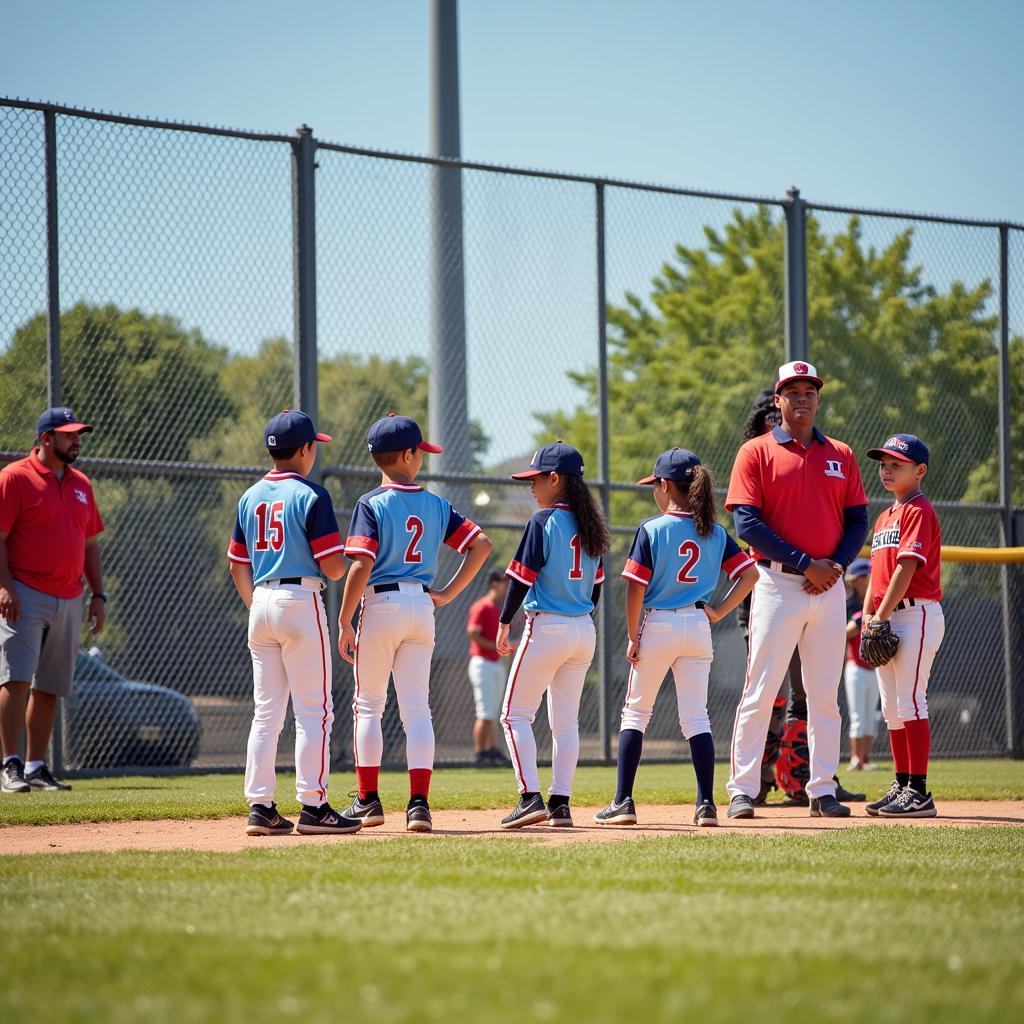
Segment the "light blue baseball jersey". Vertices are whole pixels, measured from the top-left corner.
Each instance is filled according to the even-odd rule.
[[[238,503],[235,524],[227,558],[237,563],[251,563],[254,583],[290,577],[323,577],[318,564],[319,560],[343,549],[331,498],[325,489],[297,473],[273,470],[245,492]]]
[[[374,560],[368,585],[406,581],[431,586],[436,576],[440,546],[445,544],[462,554],[481,529],[455,510],[447,500],[416,485],[388,483],[362,495],[354,508],[344,550],[347,556],[368,555]]]
[[[530,587],[522,604],[527,612],[543,612],[572,616],[588,614],[594,610],[592,595],[595,585],[604,583],[603,560],[589,555],[582,550],[576,521],[567,504],[558,503],[548,508],[540,509],[531,516],[516,553],[506,572],[508,576]]]
[[[721,572],[725,571],[732,580],[755,562],[720,525],[715,523],[709,536],[701,537],[690,514],[680,512],[668,512],[644,521],[638,528],[621,576],[645,586],[644,607],[663,610],[676,609],[709,600],[715,589]]]

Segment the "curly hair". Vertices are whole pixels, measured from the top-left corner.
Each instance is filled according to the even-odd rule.
[[[602,511],[581,476],[565,475],[565,499],[576,521],[581,545],[584,552],[592,557],[598,558],[608,550],[610,542],[610,535]]]
[[[765,420],[768,415],[779,416],[774,400],[774,392],[768,388],[759,393],[752,404],[748,415],[743,427],[743,440],[747,441],[762,435],[765,431]]]

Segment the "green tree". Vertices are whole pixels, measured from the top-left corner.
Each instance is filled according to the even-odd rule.
[[[912,262],[912,228],[898,234],[881,250],[865,245],[859,220],[854,216],[844,231],[830,238],[812,217],[808,223],[809,326],[811,358],[826,379],[819,422],[825,431],[850,444],[859,457],[870,495],[883,493],[864,452],[897,430],[917,433],[928,442],[934,455],[928,493],[949,500],[994,501],[997,476],[997,321],[991,310],[992,284],[953,282],[944,293],[924,282],[923,268]],[[705,248],[679,247],[653,278],[649,296],[627,295],[622,306],[609,305],[609,406],[612,479],[629,482],[650,471],[655,455],[674,444],[696,450],[725,487],[749,404],[760,389],[770,386],[783,356],[783,223],[764,207],[749,215],[737,210],[723,231],[705,229]],[[596,465],[596,373],[572,375],[589,400],[575,410],[542,416],[543,441],[559,435],[581,448],[590,466]],[[613,521],[632,524],[654,508],[646,496],[625,493],[613,497]],[[1024,396],[1024,341],[1018,337],[1011,343],[1015,395]],[[1014,452],[1018,499],[1024,496],[1024,452]],[[1024,436],[1024,408],[1019,401],[1014,410],[1017,436]]]

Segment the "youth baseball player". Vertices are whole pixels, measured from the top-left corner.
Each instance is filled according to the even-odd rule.
[[[493,546],[484,533],[440,496],[428,492],[414,482],[423,465],[424,452],[441,453],[442,447],[424,441],[419,425],[411,418],[392,414],[370,425],[366,445],[382,475],[380,486],[359,497],[353,512],[344,552],[354,562],[346,582],[339,622],[339,649],[343,658],[354,665],[354,748],[358,793],[346,814],[369,826],[382,825],[384,816],[377,783],[383,754],[382,717],[392,674],[406,740],[411,795],[406,813],[408,831],[431,832],[429,793],[435,745],[429,700],[429,675],[435,635],[434,609],[455,600],[482,566]],[[433,588],[442,544],[466,556],[452,580],[444,588]],[[353,615],[361,604],[358,633],[352,626]]]
[[[241,496],[228,554],[232,579],[249,612],[248,639],[254,673],[254,713],[246,754],[245,795],[251,807],[246,831],[251,835],[290,834],[294,824],[281,816],[274,801],[277,744],[290,696],[296,724],[296,794],[301,806],[297,829],[302,834],[344,834],[359,831],[361,822],[338,813],[327,803],[330,742],[333,713],[329,635],[320,591],[326,579],[340,579],[346,568],[338,526],[331,499],[324,489],[306,478],[316,459],[318,442],[330,442],[331,436],[319,433],[306,413],[286,410],[268,421],[263,436],[275,468]]]
[[[929,448],[913,434],[897,434],[866,454],[880,463],[879,472],[883,487],[894,495],[895,502],[876,519],[871,546],[871,575],[865,599],[862,650],[867,660],[877,667],[882,713],[888,727],[896,777],[887,795],[867,806],[868,812],[889,818],[937,816],[935,805],[927,787],[927,770],[930,751],[930,729],[926,694],[931,668],[945,631],[941,599],[941,533],[936,511],[920,489],[929,466]]]
[[[604,578],[602,555],[608,548],[609,533],[600,510],[583,479],[584,461],[578,450],[560,440],[535,452],[529,469],[511,476],[518,480],[530,480],[532,493],[541,509],[531,516],[507,573],[511,580],[500,617],[496,646],[502,656],[515,652],[502,707],[501,720],[521,796],[515,808],[500,821],[503,828],[514,829],[546,821],[553,827],[571,827],[570,796],[579,753],[578,712],[585,678],[595,651],[596,633],[592,617]],[[552,738],[552,780],[547,805],[541,796],[533,722],[545,690]],[[528,620],[517,649],[508,641],[510,625],[520,606],[525,608]]]
[[[643,740],[659,690],[670,668],[674,676],[680,728],[689,745],[698,788],[694,825],[718,825],[713,789],[715,752],[707,706],[708,683],[713,654],[711,626],[736,608],[753,587],[758,575],[753,561],[716,521],[712,476],[695,454],[677,447],[658,456],[653,474],[637,482],[653,485],[653,495],[660,514],[640,524],[621,575],[627,580],[627,659],[631,665],[618,743],[618,780],[615,798],[594,819],[601,824],[635,824],[637,819],[632,790],[642,751]],[[736,583],[717,608],[708,604],[723,571]]]
[[[799,648],[808,707],[810,777],[806,788],[812,816],[847,816],[851,812],[835,798],[835,775],[839,756],[841,723],[837,700],[845,643],[845,604],[843,587],[836,585],[866,539],[867,503],[857,463],[849,447],[821,433],[814,424],[823,382],[812,364],[795,360],[780,367],[775,387],[775,401],[782,415],[782,425],[740,447],[734,464],[725,506],[733,513],[738,535],[749,544],[760,574],[753,591],[750,618],[750,639],[746,680],[736,714],[732,742],[729,817],[752,817],[760,783],[760,769],[772,707],[795,645]]]

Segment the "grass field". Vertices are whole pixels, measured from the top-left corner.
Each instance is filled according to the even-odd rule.
[[[137,777],[75,780],[71,793],[40,793],[0,796],[0,826],[15,824],[45,824],[159,818],[211,818],[246,813],[240,775],[204,775],[200,776]],[[933,761],[928,779],[937,800],[1024,799],[1024,762],[1008,760],[964,761]],[[430,803],[436,808],[509,809],[517,797],[511,770],[439,770],[435,774]],[[691,803],[695,797],[694,779],[689,764],[643,764],[638,775],[637,799],[651,803]],[[581,767],[576,774],[574,800],[578,805],[603,804],[614,794],[615,768]],[[870,799],[884,792],[891,781],[891,765],[882,763],[871,773],[848,773],[842,777],[847,786],[868,791]],[[386,806],[396,809],[404,808],[408,793],[405,773],[382,773],[381,792]],[[345,794],[355,788],[354,773],[335,773],[331,777],[331,800],[341,809],[348,803]],[[279,804],[286,813],[294,809],[293,775],[279,773]],[[722,764],[717,771],[719,804],[727,804],[724,785],[729,770]]]
[[[614,843],[543,846],[526,837],[360,840],[286,849],[267,843],[239,854],[136,852],[0,858],[0,915],[8,941],[0,961],[0,1021],[370,1021],[374,1022],[667,1021],[901,1022],[1024,1020],[1024,828],[903,828],[892,826],[794,835],[679,836]],[[71,794],[3,798],[0,822],[35,811],[35,821],[240,813],[238,777],[82,781]],[[1024,766],[1018,762],[937,763],[932,779],[939,798],[1022,798]],[[510,799],[507,772],[441,772],[436,777],[436,807],[504,807]],[[688,767],[651,765],[640,772],[646,800],[690,799]],[[605,800],[612,772],[581,768],[577,793],[580,804]],[[381,788],[391,807],[404,804],[404,778],[390,775]],[[881,770],[863,778],[884,787],[888,775]],[[334,792],[344,792],[348,779],[335,777]]]

